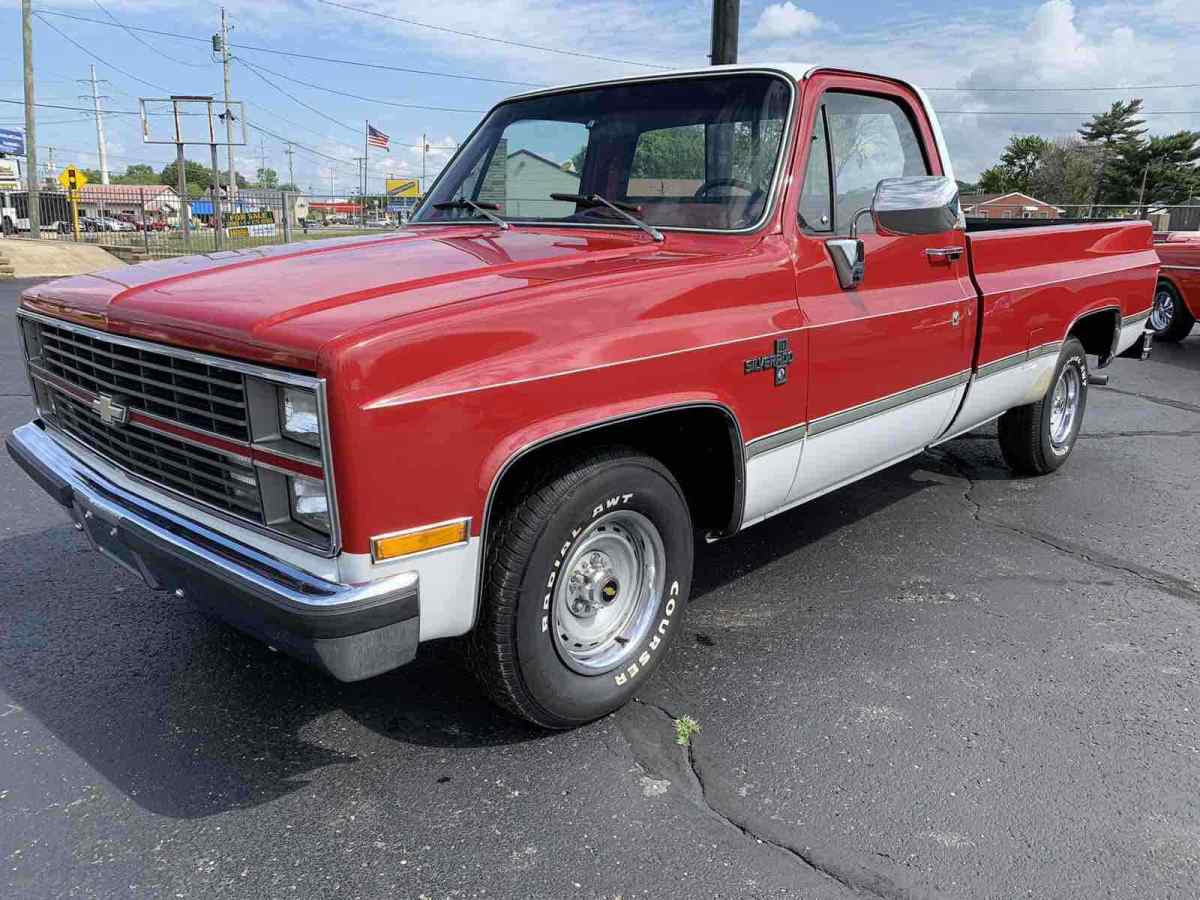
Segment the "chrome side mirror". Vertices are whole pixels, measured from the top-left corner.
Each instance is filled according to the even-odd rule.
[[[880,180],[877,185],[870,210],[877,233],[904,236],[938,234],[965,228],[960,207],[958,186],[953,179],[942,176],[907,176]]]
[[[871,215],[877,233],[901,236],[928,235],[966,229],[962,215],[957,184],[953,179],[942,176],[907,176],[880,180],[877,185],[871,207],[858,210],[852,219],[849,236],[826,241],[841,287],[847,290],[855,288],[865,278],[865,254],[863,242],[858,238],[858,221],[864,215]]]

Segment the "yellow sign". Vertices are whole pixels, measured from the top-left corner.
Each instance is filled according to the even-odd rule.
[[[416,198],[420,196],[420,188],[418,179],[386,179],[386,190],[389,197],[393,197]]]
[[[84,172],[73,165],[69,165],[59,174],[58,181],[63,188],[72,192],[83,188],[89,182]]]

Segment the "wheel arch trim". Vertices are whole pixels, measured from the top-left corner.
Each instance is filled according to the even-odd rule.
[[[516,464],[531,453],[550,445],[588,432],[677,412],[708,409],[721,413],[726,420],[734,462],[733,483],[734,493],[730,523],[719,533],[721,537],[729,536],[739,531],[745,500],[746,472],[746,451],[739,420],[730,406],[717,400],[693,400],[663,404],[641,410],[598,418],[586,423],[554,431],[522,444],[515,450],[507,454],[491,478],[481,515],[479,538],[480,546],[474,588],[472,629],[478,621],[484,584],[483,571],[487,556],[489,532],[496,499],[500,486]]]

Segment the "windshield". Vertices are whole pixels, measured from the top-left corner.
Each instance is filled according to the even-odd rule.
[[[508,221],[633,226],[607,205],[586,200],[593,194],[622,205],[644,222],[657,226],[728,230],[752,227],[763,217],[774,180],[792,94],[788,83],[778,76],[750,73],[611,85],[505,102],[489,115],[438,180],[413,221],[417,223],[478,222],[481,214],[464,201],[480,204]]]

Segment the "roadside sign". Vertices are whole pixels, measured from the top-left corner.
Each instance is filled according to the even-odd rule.
[[[83,188],[89,182],[84,172],[73,165],[69,165],[62,171],[58,177],[59,184],[66,190],[73,192]]]
[[[414,198],[418,197],[420,193],[419,180],[414,178],[412,179],[386,179],[386,191],[389,197],[396,198]]]
[[[9,129],[0,129],[0,153],[15,155],[21,155],[25,153],[24,136],[23,132],[19,130]]]
[[[21,186],[20,181],[20,173],[18,163],[16,159],[0,159],[0,190],[19,190]]]

